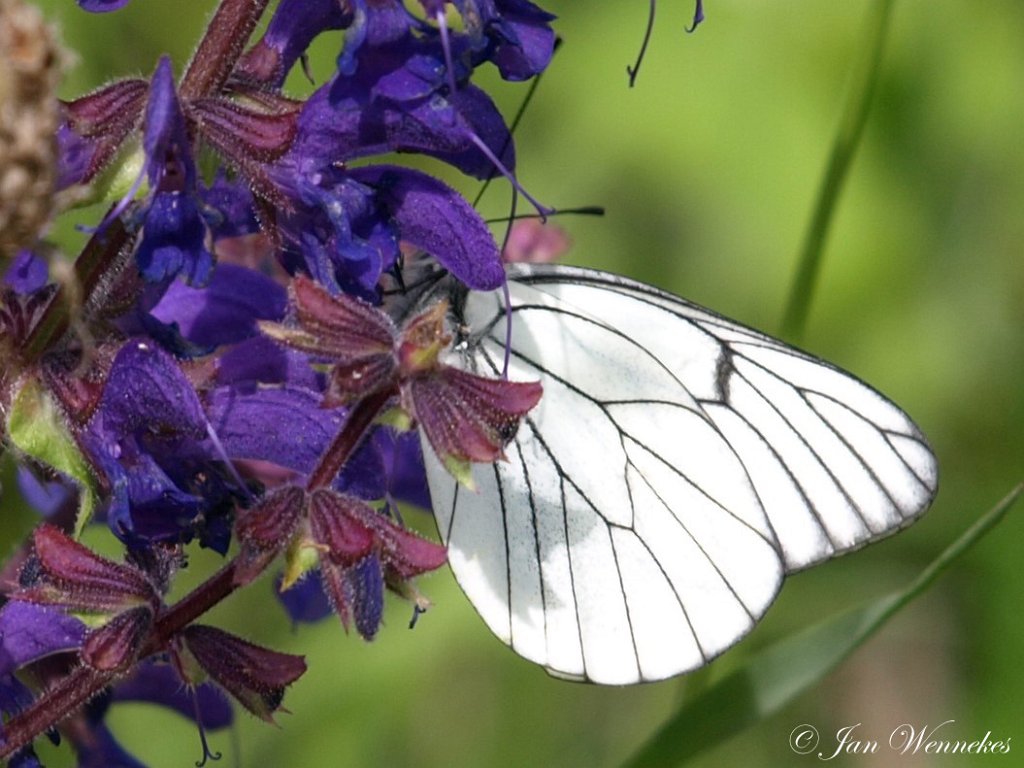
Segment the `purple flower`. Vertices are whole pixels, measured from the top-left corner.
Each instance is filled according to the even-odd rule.
[[[359,634],[367,640],[372,639],[379,627],[382,614],[385,583],[401,584],[417,575],[440,567],[446,560],[445,549],[398,526],[363,502],[331,491],[321,490],[311,494],[309,505],[310,526],[313,539],[325,552],[320,559],[321,580],[333,608],[347,629],[353,621]]]
[[[21,250],[15,255],[3,276],[3,283],[18,294],[30,294],[43,288],[48,279],[48,267],[46,261],[28,250]]]
[[[18,670],[50,656],[76,650],[84,638],[85,628],[80,621],[52,608],[9,599],[0,609],[0,715],[13,716],[33,703],[33,693],[13,674]],[[18,751],[11,761],[11,765],[24,766],[39,765],[31,746]],[[0,743],[2,743],[2,730],[0,730]]]
[[[150,311],[150,315],[166,325],[174,325],[185,339],[194,344],[208,348],[233,344],[258,335],[257,320],[276,320],[283,317],[287,302],[285,289],[268,277],[258,272],[229,264],[221,264],[214,270],[207,286],[200,288],[177,282],[168,287],[157,305]]]
[[[166,287],[179,276],[191,285],[202,286],[211,278],[214,259],[205,244],[211,229],[223,236],[256,229],[251,196],[245,197],[220,177],[209,191],[201,189],[193,156],[192,141],[197,133],[245,175],[249,185],[271,199],[275,193],[263,167],[281,156],[293,139],[297,106],[286,99],[266,95],[260,109],[244,106],[222,96],[183,101],[178,94],[169,60],[165,56],[159,63],[149,84],[137,79],[122,80],[65,105],[66,120],[60,131],[63,185],[90,182],[110,162],[119,147],[142,120],[144,167],[138,181],[117,206],[113,216],[127,211],[142,179],[146,180],[150,191],[140,210],[131,215],[135,226],[141,226],[142,234],[135,258],[144,280]]]
[[[310,43],[323,31],[346,28],[352,23],[353,13],[348,4],[333,0],[281,0],[263,38],[244,55],[235,70],[235,76],[244,82],[275,88],[280,87],[294,64],[305,52]]]
[[[226,523],[240,490],[218,464],[225,458],[210,441],[207,417],[191,383],[169,356],[147,343],[138,341],[125,344],[113,361],[99,408],[83,436],[83,443],[105,475],[110,488],[106,515],[113,532],[127,542],[188,541],[197,535],[205,546],[226,552],[230,528]]]
[[[210,279],[214,258],[205,248],[206,225],[200,214],[197,191],[197,175],[183,112],[177,96],[169,60],[165,56],[160,62],[151,82],[145,117],[143,145],[146,156],[145,172],[153,195],[143,220],[143,236],[135,257],[141,273],[148,282],[162,282],[181,275],[190,283],[202,286]]]
[[[94,13],[103,13],[117,10],[127,5],[130,0],[77,0],[79,6],[84,10]]]
[[[465,19],[469,18],[474,22],[467,31],[473,41],[473,58],[475,62],[491,61],[497,66],[502,77],[508,80],[525,80],[542,72],[550,62],[555,42],[555,35],[549,24],[556,17],[525,0],[456,0],[455,4]]]
[[[18,669],[50,655],[75,650],[80,646],[85,634],[85,625],[79,620],[63,613],[55,608],[11,599],[0,608],[0,676],[9,675]]]
[[[65,480],[48,481],[40,478],[28,466],[18,466],[16,478],[21,495],[29,505],[41,515],[47,518],[76,501],[73,487]]]

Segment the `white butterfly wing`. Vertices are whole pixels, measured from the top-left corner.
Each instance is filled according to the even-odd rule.
[[[510,379],[542,381],[545,394],[506,450],[508,461],[474,467],[477,493],[458,487],[424,445],[435,515],[456,578],[489,627],[518,653],[560,676],[616,684],[660,679],[701,666],[748,632],[775,598],[784,574],[848,550],[906,525],[926,508],[936,489],[936,464],[923,437],[907,416],[874,390],[828,364],[657,289],[608,274],[567,267],[519,266],[509,269],[513,322]],[[504,355],[504,299],[497,293],[468,295],[462,317],[469,334],[450,362],[490,376],[500,371]]]

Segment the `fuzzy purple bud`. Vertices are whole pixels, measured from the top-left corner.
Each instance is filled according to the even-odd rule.
[[[82,661],[93,669],[102,672],[123,672],[128,670],[135,661],[153,623],[153,613],[149,606],[141,606],[118,614],[105,624],[87,634],[81,650]]]
[[[126,609],[141,605],[152,606],[159,604],[159,597],[145,574],[131,566],[115,563],[99,556],[70,538],[56,527],[44,524],[37,528],[34,535],[32,554],[21,571],[21,589],[16,592],[17,599],[29,602],[63,606],[75,610],[97,613],[118,613]]]
[[[251,713],[268,722],[273,722],[273,713],[279,709],[286,688],[306,671],[306,665],[303,657],[274,651],[246,641],[234,635],[206,625],[192,625],[181,633],[189,652],[210,677],[237,699]]]
[[[245,584],[256,578],[283,549],[287,547],[297,527],[305,508],[305,491],[295,486],[286,486],[267,494],[260,502],[240,516],[236,525],[236,534],[243,548],[236,567],[235,584]]]

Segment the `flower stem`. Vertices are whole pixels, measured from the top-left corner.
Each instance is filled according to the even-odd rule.
[[[4,723],[2,739],[0,743],[0,761],[5,761],[20,749],[28,745],[38,736],[71,715],[111,682],[116,675],[111,672],[98,672],[83,665],[74,668],[54,686],[41,695],[31,706]]]
[[[252,33],[268,5],[269,0],[223,0],[209,23],[205,34],[187,68],[180,85],[180,93],[183,98],[192,99],[217,93],[227,81]]]
[[[103,284],[106,276],[116,273],[120,255],[131,246],[135,234],[128,232],[120,219],[114,219],[105,227],[93,234],[74,264],[75,291],[83,305],[89,305],[98,288]],[[22,358],[26,363],[37,360],[50,350],[68,329],[74,304],[67,287],[61,285],[38,322],[32,329],[22,348]]]
[[[360,400],[351,410],[346,421],[308,478],[306,487],[311,490],[329,485],[348,461],[388,402],[396,394],[393,390],[388,389],[370,395]]]
[[[869,10],[859,57],[854,63],[843,111],[800,255],[798,268],[782,323],[782,336],[797,341],[804,330],[822,259],[824,244],[844,181],[861,138],[876,87],[894,0],[875,0]]]

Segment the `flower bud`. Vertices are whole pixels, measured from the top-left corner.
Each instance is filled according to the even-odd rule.
[[[22,588],[16,592],[17,599],[29,602],[63,606],[72,610],[92,613],[113,614],[142,605],[149,609],[160,604],[160,598],[144,573],[129,565],[115,563],[97,555],[53,526],[44,524],[37,528],[34,535],[32,554],[22,569],[21,578]]]
[[[141,606],[118,614],[102,626],[89,632],[86,636],[80,654],[82,661],[93,669],[102,672],[120,672],[127,671],[135,661],[153,623],[153,614],[150,606]]]
[[[268,722],[273,722],[273,713],[279,709],[286,687],[299,678],[307,669],[303,657],[278,652],[256,645],[224,631],[205,625],[192,625],[183,631],[182,636],[188,650],[207,674],[233,696],[254,715]]]

